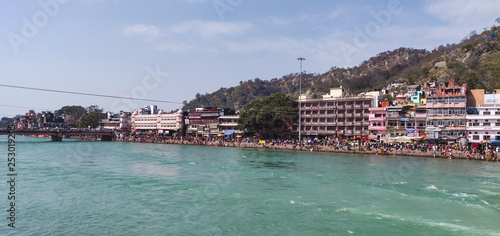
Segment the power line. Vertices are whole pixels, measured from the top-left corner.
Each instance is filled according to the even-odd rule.
[[[45,110],[49,110],[51,109],[43,108],[30,107],[18,106],[10,105],[0,104],[0,106],[7,107],[17,108],[30,109]]]
[[[31,90],[48,92],[61,93],[76,95],[92,96],[97,97],[113,98],[120,99],[136,100],[143,101],[153,102],[164,103],[178,104],[182,104],[184,103],[168,101],[161,100],[147,99],[137,98],[127,97],[108,95],[97,94],[87,93],[68,91],[38,88],[20,86],[8,85],[0,84],[0,87],[4,87],[20,89],[24,89]]]

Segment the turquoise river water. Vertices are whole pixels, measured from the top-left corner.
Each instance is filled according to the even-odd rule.
[[[0,195],[1,220],[0,235],[500,235],[500,163],[409,157],[323,153],[177,145],[110,142],[88,142],[69,140],[54,142],[38,138],[16,137],[16,229],[8,227],[8,204],[7,149],[6,136],[0,136],[1,172],[2,185]]]

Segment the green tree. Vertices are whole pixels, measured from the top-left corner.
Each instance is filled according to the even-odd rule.
[[[101,107],[100,109],[98,105],[92,105],[86,108],[88,114],[89,113],[95,112],[102,113],[103,111],[103,110]]]
[[[87,114],[87,110],[84,107],[80,106],[65,106],[60,109],[55,111],[55,116],[58,117],[63,115],[68,117],[68,126],[72,127],[76,126],[76,122],[84,115]]]
[[[290,96],[283,93],[274,93],[261,99],[251,102],[244,106],[239,118],[238,123],[239,129],[244,131],[248,135],[258,135],[262,138],[267,139],[272,138],[283,137],[290,133],[290,128],[293,121],[298,117],[297,106],[297,102]]]
[[[79,128],[88,128],[90,125],[90,128],[96,128],[99,126],[100,120],[105,118],[105,114],[102,113],[97,111],[93,111],[83,116],[76,122],[76,126]]]
[[[60,109],[55,111],[55,116],[60,116],[62,115],[71,116],[78,120],[79,118],[87,113],[87,111],[84,107],[80,106],[65,106]]]
[[[384,100],[385,101],[389,101],[390,102],[394,100],[393,96],[389,93],[387,93],[383,96]]]

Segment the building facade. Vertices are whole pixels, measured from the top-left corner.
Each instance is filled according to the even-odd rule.
[[[369,120],[370,108],[376,106],[376,102],[381,98],[381,92],[372,92],[358,96],[350,96],[344,88],[332,88],[329,94],[323,95],[321,99],[314,99],[307,95],[302,95],[299,103],[301,114],[301,133],[305,136],[325,136],[368,137],[370,133],[368,128],[370,124]]]
[[[494,94],[486,94],[482,88],[468,91],[467,108],[467,127],[466,129],[468,141],[474,145],[492,143],[490,142],[500,141],[500,89],[496,89]]]
[[[470,143],[477,144],[484,143],[488,143],[492,141],[500,141],[500,106],[496,107],[477,107],[475,114],[467,114],[467,137]]]
[[[131,118],[132,132],[152,132],[157,133],[170,134],[174,132],[179,132],[183,130],[184,126],[184,122],[183,111],[179,110],[173,113],[168,113],[161,110],[156,110],[154,106],[142,108],[137,110],[132,113]]]
[[[467,90],[467,84],[455,85],[453,80],[449,82],[441,83],[436,86],[432,86],[427,89],[426,94],[427,122],[426,133],[427,139],[437,139],[451,142],[455,142],[461,138],[465,138],[466,132],[466,112]]]
[[[120,131],[122,132],[126,132],[130,131],[131,126],[132,126],[130,118],[131,114],[132,113],[120,111],[120,113],[113,114],[109,112],[107,114],[107,119],[105,119],[101,120],[100,125],[103,129]]]
[[[374,140],[380,140],[385,138],[386,130],[386,107],[371,107],[373,108],[369,108],[370,113],[369,116],[369,120],[370,124],[368,128],[370,132],[369,139]]]
[[[205,137],[216,136],[220,133],[219,126],[219,121],[220,117],[222,117],[235,114],[233,109],[225,108],[208,107],[206,108],[197,108],[189,111],[185,119],[186,131],[186,135],[197,136],[203,136]]]
[[[387,119],[386,134],[388,142],[410,142],[419,139],[425,135],[426,123],[426,107],[413,104],[407,104],[409,105],[397,106],[391,106],[387,107]]]
[[[225,115],[219,117],[219,135],[222,136],[226,136],[232,138],[236,137],[236,135],[239,135],[243,133],[241,131],[237,129],[238,123],[239,115]]]

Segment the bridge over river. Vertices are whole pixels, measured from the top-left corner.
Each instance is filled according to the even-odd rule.
[[[52,141],[62,141],[62,137],[81,136],[91,136],[100,138],[101,141],[112,141],[113,137],[113,131],[93,131],[71,130],[16,130],[15,133],[17,135],[25,135],[30,136],[34,135],[41,136],[39,135],[47,136],[51,136]],[[5,135],[12,134],[8,130],[1,130],[0,135]]]

